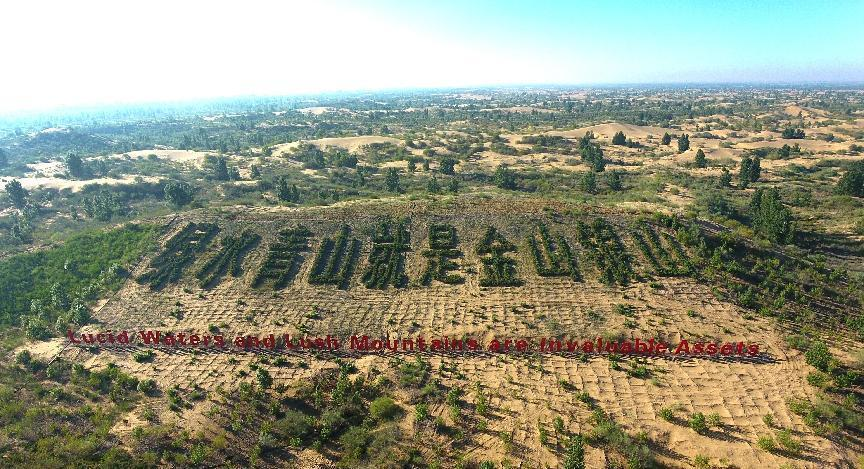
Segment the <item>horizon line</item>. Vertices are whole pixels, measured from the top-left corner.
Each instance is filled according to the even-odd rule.
[[[363,88],[328,90],[290,93],[267,93],[263,94],[247,93],[229,94],[176,99],[147,99],[123,101],[89,103],[51,106],[38,108],[25,108],[9,111],[0,111],[0,120],[15,120],[23,118],[37,118],[43,115],[60,114],[58,115],[141,107],[191,105],[222,101],[238,101],[246,99],[274,100],[290,98],[343,97],[376,94],[482,90],[486,91],[499,90],[534,89],[545,88],[551,90],[580,89],[649,88],[674,88],[691,89],[748,87],[769,89],[822,87],[843,89],[861,87],[864,91],[864,79],[852,80],[807,80],[785,81],[728,81],[626,82],[548,83],[488,84],[471,85]]]

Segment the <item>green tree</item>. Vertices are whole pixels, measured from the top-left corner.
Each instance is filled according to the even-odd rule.
[[[607,185],[609,189],[616,192],[622,189],[622,182],[620,174],[618,171],[612,171],[607,174]]]
[[[164,199],[170,204],[177,208],[187,205],[192,202],[194,190],[192,186],[185,182],[170,181],[165,184],[163,191],[164,193]]]
[[[590,166],[593,171],[598,172],[602,172],[605,168],[605,162],[603,158],[603,151],[599,146],[589,141],[589,143],[582,147],[580,152],[583,161]]]
[[[754,229],[772,242],[790,243],[794,235],[794,225],[791,211],[783,205],[779,192],[776,188],[760,189],[753,194],[750,203],[750,214]]]
[[[447,186],[448,191],[454,194],[458,193],[459,191],[459,183],[458,179],[452,177],[448,183],[448,188]]]
[[[835,190],[837,194],[859,197],[864,197],[864,161],[856,161],[839,180]]]
[[[459,160],[450,157],[446,157],[441,160],[440,165],[441,172],[446,175],[455,175],[455,166]]]
[[[670,145],[672,137],[671,136],[667,131],[663,136],[661,142],[662,145]]]
[[[396,168],[389,168],[386,175],[385,180],[385,185],[388,191],[395,193],[399,193],[403,191],[400,185],[400,179],[398,171]]]
[[[71,177],[78,179],[84,178],[86,173],[84,163],[81,157],[74,153],[70,153],[66,156],[65,163],[68,172]]]
[[[215,159],[213,163],[212,169],[212,175],[213,179],[220,181],[227,181],[230,177],[227,165],[227,158],[219,156]]]
[[[433,177],[428,180],[427,185],[427,191],[432,194],[436,194],[440,192],[441,188],[439,183],[436,177],[433,176]]]
[[[592,194],[596,192],[597,187],[596,178],[596,173],[592,171],[588,171],[583,173],[580,179],[579,185],[581,190],[588,193]]]
[[[724,166],[721,171],[721,174],[718,180],[718,187],[723,188],[727,188],[731,186],[732,176],[729,170]]]
[[[758,155],[753,158],[750,167],[749,175],[750,177],[750,182],[756,182],[760,179],[761,175],[761,160]]]
[[[702,149],[701,148],[697,150],[697,152],[695,156],[695,166],[698,168],[706,168],[707,166],[707,162],[706,157]]]
[[[515,173],[504,164],[502,163],[497,167],[493,177],[493,180],[496,186],[502,189],[513,190],[517,189],[516,177]]]
[[[281,201],[285,202],[300,203],[300,193],[296,185],[289,185],[288,177],[282,176],[278,178],[276,185],[276,192],[277,198]]]
[[[261,177],[260,166],[254,164],[250,166],[250,178],[254,180],[260,179]]]
[[[739,169],[739,188],[746,189],[749,185],[751,181],[751,167],[754,161],[747,155],[742,157]]]
[[[788,127],[782,131],[781,137],[787,139],[803,139],[805,136],[803,129],[799,129]]]
[[[681,152],[687,151],[690,147],[689,135],[687,134],[683,134],[682,136],[678,138],[677,142],[679,154]]]
[[[625,145],[627,144],[627,140],[625,135],[623,131],[619,131],[614,134],[611,144],[616,145]]]
[[[11,202],[16,208],[23,209],[27,203],[28,191],[22,187],[21,183],[16,178],[5,184],[5,190]]]

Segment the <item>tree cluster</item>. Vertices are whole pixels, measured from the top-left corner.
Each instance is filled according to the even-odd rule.
[[[789,139],[801,139],[805,138],[805,134],[803,130],[804,129],[787,127],[782,132],[782,138]]]
[[[760,189],[753,194],[750,203],[750,214],[753,226],[756,231],[773,242],[786,243],[791,242],[794,235],[794,225],[791,211],[783,205],[779,192],[776,188]]]

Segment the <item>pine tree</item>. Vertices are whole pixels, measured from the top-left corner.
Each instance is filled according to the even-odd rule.
[[[583,161],[591,167],[594,172],[602,172],[605,168],[605,162],[603,158],[603,151],[598,145],[589,142],[586,146],[582,147],[581,154]]]
[[[400,193],[402,190],[400,186],[400,180],[398,170],[395,168],[389,168],[385,180],[385,185],[388,191],[395,193]]]
[[[517,188],[515,173],[504,164],[500,164],[497,168],[493,177],[493,180],[496,186],[503,189],[514,190]]]
[[[85,169],[83,161],[81,157],[74,153],[69,153],[66,158],[65,162],[69,175],[74,178],[83,178],[85,175]]]
[[[841,177],[835,189],[836,193],[843,195],[847,195],[857,197],[864,197],[864,161],[859,161],[852,164],[848,171]]]
[[[707,162],[706,157],[702,149],[701,148],[697,150],[697,151],[694,162],[696,167],[699,168],[706,168],[707,166]]]
[[[607,176],[607,185],[611,191],[618,191],[622,189],[622,183],[620,173],[617,171],[610,171]]]
[[[751,158],[747,155],[743,156],[740,164],[739,175],[739,188],[746,189],[751,181],[751,167],[753,162]]]
[[[619,131],[614,134],[614,135],[612,139],[612,144],[615,145],[626,145],[627,141],[626,137],[623,131]]]
[[[729,170],[724,166],[721,171],[721,175],[718,181],[718,187],[723,188],[731,187],[732,176]]]
[[[592,194],[596,192],[597,185],[596,180],[596,173],[592,171],[587,172],[583,173],[579,184],[582,191]]]
[[[761,176],[761,161],[759,157],[755,156],[752,161],[750,167],[750,182],[757,182]]]
[[[438,182],[437,178],[433,176],[432,178],[428,180],[427,187],[427,191],[432,194],[436,194],[440,192],[440,185]]]
[[[192,186],[185,182],[168,181],[163,188],[164,195],[164,199],[173,206],[178,208],[191,203],[193,196],[193,190]]]
[[[679,153],[682,152],[686,151],[689,149],[690,145],[689,139],[689,135],[685,134],[680,137],[679,138],[677,142],[678,144],[678,149]]]
[[[672,137],[671,136],[667,131],[663,136],[661,142],[662,145],[670,145]]]
[[[5,190],[11,202],[16,208],[23,209],[26,204],[26,200],[28,196],[28,191],[22,187],[21,183],[17,179],[13,179],[5,185]]]
[[[774,242],[790,243],[794,235],[793,217],[790,210],[783,205],[779,192],[776,188],[760,189],[755,190],[750,202],[750,216],[754,229],[768,239]]]
[[[440,167],[442,174],[449,175],[455,175],[455,165],[458,161],[454,158],[446,157],[441,160]]]

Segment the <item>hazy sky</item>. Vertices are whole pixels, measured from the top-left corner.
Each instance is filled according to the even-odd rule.
[[[406,0],[293,2],[149,0],[73,1],[5,0],[0,10],[0,112],[71,105],[183,99],[254,94],[261,95],[343,90],[512,84],[590,84],[607,83],[864,81],[864,36],[860,33],[864,12],[864,1],[607,1],[493,1],[439,0],[420,3]]]

